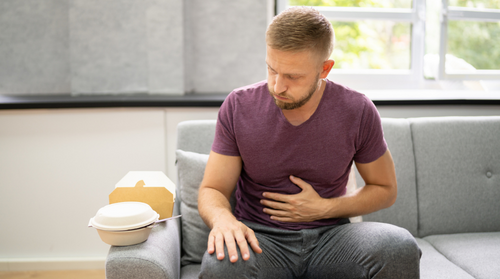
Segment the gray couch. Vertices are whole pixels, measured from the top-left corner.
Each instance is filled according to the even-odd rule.
[[[399,189],[397,202],[391,207],[362,217],[363,221],[373,221],[391,223],[407,229],[414,235],[423,253],[421,260],[421,278],[437,279],[442,278],[458,279],[463,278],[500,278],[500,117],[441,117],[437,118],[383,119],[384,133],[395,162]],[[147,241],[141,244],[125,247],[111,247],[106,264],[106,274],[108,279],[145,278],[196,278],[200,267],[200,260],[205,250],[208,230],[197,213],[197,188],[201,180],[214,133],[215,121],[190,121],[179,124],[177,160],[179,178],[176,210],[183,215],[182,220],[170,221],[155,228]],[[357,174],[357,185],[365,185]]]

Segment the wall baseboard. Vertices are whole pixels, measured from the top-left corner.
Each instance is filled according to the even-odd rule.
[[[22,271],[45,270],[76,270],[99,269],[105,269],[105,263],[106,257],[78,258],[8,258],[0,259],[0,271]]]

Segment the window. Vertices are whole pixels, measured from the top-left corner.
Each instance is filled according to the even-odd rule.
[[[330,78],[360,90],[405,89],[458,89],[492,91],[500,90],[500,0],[335,0],[277,0],[277,9],[278,13],[290,6],[313,6],[331,20],[336,36],[335,50],[332,57],[336,62]]]
[[[442,79],[500,79],[500,0],[477,0],[475,1],[457,0],[442,1],[440,26],[439,47],[439,57],[445,57],[439,64],[437,74],[437,78]]]

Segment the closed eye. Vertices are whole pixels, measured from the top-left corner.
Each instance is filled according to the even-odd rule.
[[[267,68],[269,69],[267,70],[273,74],[277,74],[278,73],[269,66]]]
[[[302,76],[303,75],[290,74],[286,74],[284,75],[287,79],[292,80],[297,80],[301,78]],[[267,66],[269,73],[273,74],[274,75],[278,74],[275,70],[268,65]]]

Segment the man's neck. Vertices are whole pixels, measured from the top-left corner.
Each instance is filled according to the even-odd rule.
[[[283,114],[288,121],[294,126],[298,126],[307,121],[314,113],[319,105],[323,95],[326,86],[326,82],[324,80],[320,80],[321,84],[319,85],[317,90],[308,102],[299,108],[291,110],[282,110]]]

